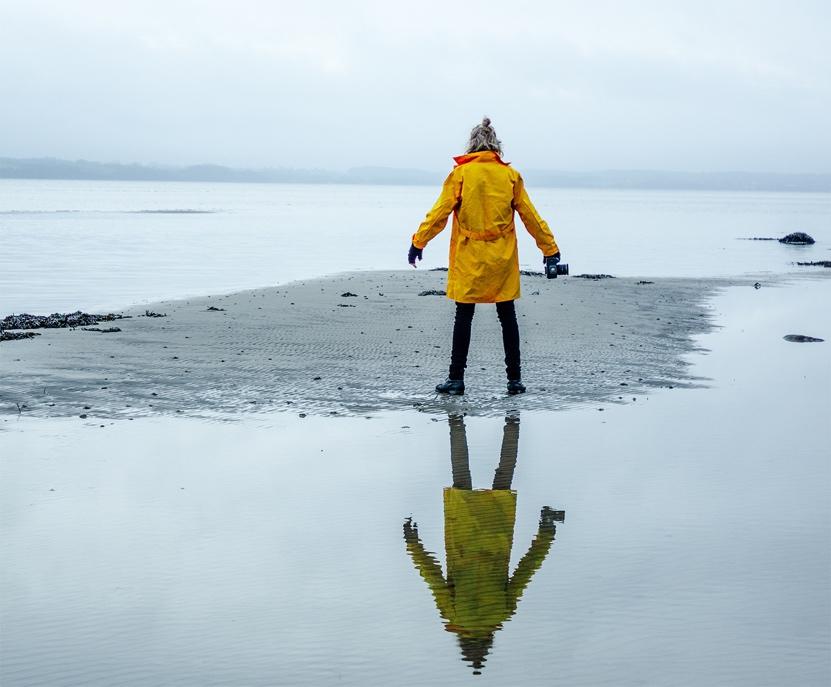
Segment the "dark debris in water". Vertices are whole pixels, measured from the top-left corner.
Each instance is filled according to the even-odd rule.
[[[341,294],[341,297],[345,298],[348,297],[358,297],[358,295],[354,293],[348,291]]]
[[[824,339],[803,335],[790,334],[783,337],[785,341],[792,342],[802,343],[811,342],[824,342]]]
[[[431,289],[429,290],[421,291],[417,296],[445,296],[447,291]]]
[[[815,243],[815,240],[809,235],[803,232],[794,232],[792,233],[780,238],[772,237],[754,237],[744,238],[740,240],[759,241],[777,241],[784,244],[795,245],[811,245]]]
[[[103,328],[91,327],[83,327],[82,331],[94,332],[103,333],[117,333],[123,331],[118,327]]]
[[[799,266],[819,266],[827,268],[831,268],[831,260],[821,260],[819,261],[815,261],[799,262],[795,263]]]
[[[540,272],[528,270],[520,270],[520,274],[524,276],[535,277],[541,277],[545,276],[545,272]]]
[[[611,279],[616,278],[612,275],[606,274],[584,274],[576,275],[575,278],[579,278],[591,280],[595,281],[603,279]]]
[[[215,306],[208,306],[206,310],[206,311],[213,312],[224,312],[225,310],[224,308],[220,308]]]
[[[153,318],[160,318],[167,317],[167,313],[159,313],[148,310],[145,310],[145,312],[144,317]]]

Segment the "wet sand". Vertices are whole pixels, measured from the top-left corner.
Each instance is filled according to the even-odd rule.
[[[639,280],[523,277],[523,297],[517,305],[523,348],[523,376],[529,392],[520,398],[506,396],[501,333],[493,305],[477,307],[464,399],[437,398],[431,389],[446,377],[455,305],[443,296],[418,294],[446,287],[444,271],[409,271],[352,273],[227,295],[157,303],[125,312],[133,317],[116,322],[121,331],[110,333],[76,330],[45,330],[35,339],[2,343],[0,350],[0,413],[23,413],[40,416],[134,417],[151,414],[236,415],[242,411],[284,409],[299,413],[361,413],[415,406],[429,411],[456,404],[473,413],[500,413],[507,407],[557,409],[584,402],[625,402],[652,388],[703,383],[689,376],[683,355],[695,349],[693,337],[711,328],[706,299],[725,282],[672,279]],[[145,309],[168,315],[160,318],[144,317]]]

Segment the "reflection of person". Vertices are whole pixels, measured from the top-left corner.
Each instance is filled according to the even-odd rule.
[[[516,211],[542,253],[546,262],[559,263],[559,249],[547,224],[532,205],[520,173],[501,160],[502,148],[488,117],[472,129],[465,155],[454,158],[456,165],[445,181],[439,198],[412,238],[408,262],[415,267],[429,241],[444,229],[449,215],[453,212],[448,271],[447,297],[457,302],[448,380],[436,386],[437,392],[458,395],[464,394],[464,375],[470,342],[472,317],[477,303],[495,303],[502,329],[509,394],[523,393],[525,388],[521,380],[520,341],[514,303],[520,296],[520,273],[514,217]]]
[[[545,559],[555,535],[554,520],[563,518],[546,506],[542,510],[538,531],[529,549],[511,576],[509,569],[516,513],[516,493],[510,489],[517,458],[519,422],[516,418],[506,418],[500,460],[491,489],[472,489],[464,422],[461,416],[450,417],[451,455],[453,486],[444,489],[445,538],[447,578],[435,557],[424,549],[415,523],[408,519],[404,524],[404,534],[407,550],[422,577],[427,581],[447,629],[457,635],[464,660],[469,661],[478,675],[492,644],[495,632],[515,613],[518,601],[533,575]]]

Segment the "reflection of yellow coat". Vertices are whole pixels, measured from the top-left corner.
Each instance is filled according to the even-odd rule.
[[[496,153],[487,151],[455,157],[457,165],[445,180],[440,197],[411,240],[417,248],[422,248],[443,229],[451,212],[454,216],[450,244],[447,297],[465,303],[489,303],[513,300],[520,297],[519,265],[514,218],[515,210],[543,253],[546,257],[558,252],[558,247],[546,222],[540,217],[529,198],[519,173],[501,160]]]
[[[447,580],[442,574],[441,568],[433,556],[424,550],[416,536],[407,540],[407,547],[413,560],[430,587],[441,615],[447,622],[446,628],[464,637],[488,637],[515,613],[519,599],[534,573],[542,564],[554,539],[554,528],[541,528],[528,551],[519,563],[512,577],[509,569],[516,510],[516,492],[508,490],[473,490],[446,488],[444,492],[445,542],[447,561]]]

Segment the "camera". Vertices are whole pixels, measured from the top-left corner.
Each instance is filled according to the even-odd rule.
[[[548,279],[553,279],[560,275],[569,275],[569,268],[568,264],[562,263],[557,263],[552,260],[546,260],[545,269],[545,274]]]

